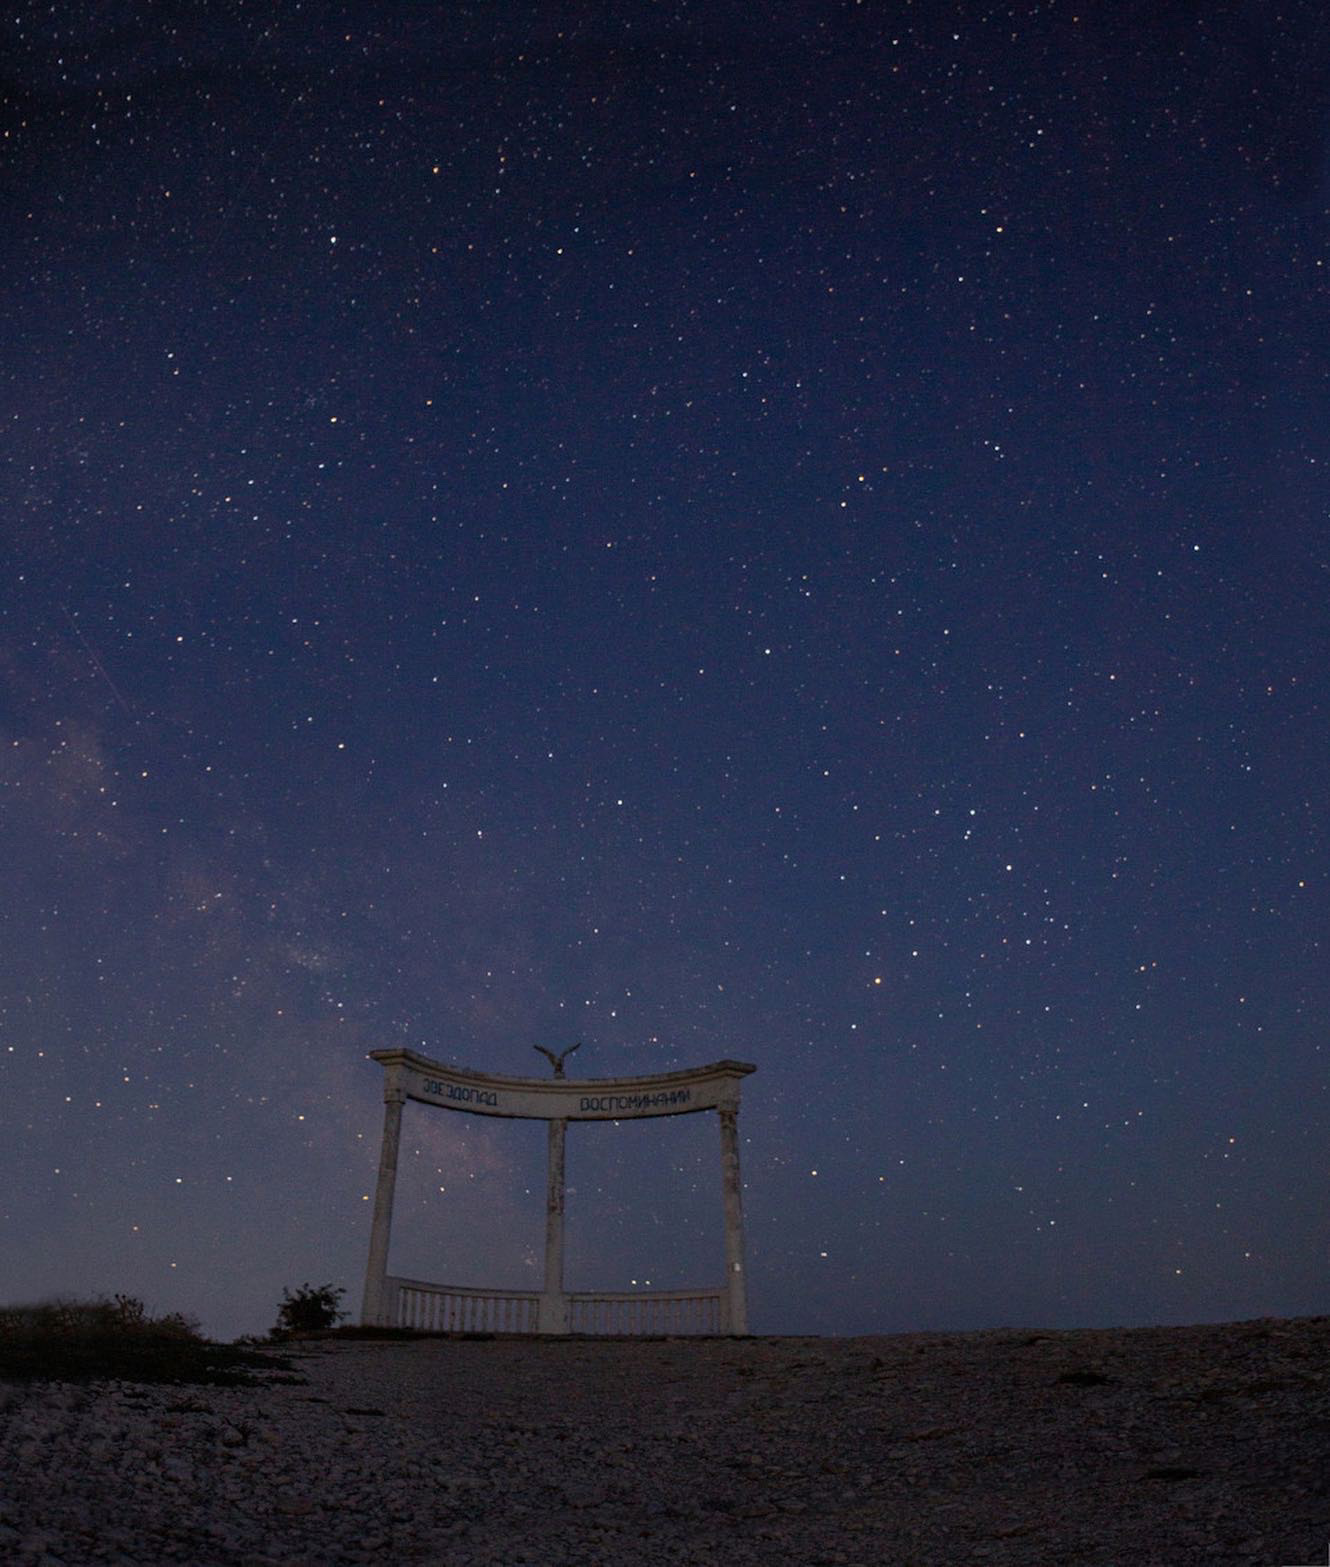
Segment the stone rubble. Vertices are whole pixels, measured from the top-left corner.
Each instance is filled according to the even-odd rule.
[[[795,1567],[937,1567],[969,1561],[989,1567],[1163,1567],[1325,1564],[1330,1546],[1330,1317],[1184,1328],[914,1335],[836,1340],[309,1342],[297,1350],[298,1385],[275,1377],[248,1388],[0,1383],[0,1561],[18,1567],[160,1567],[330,1567],[334,1564],[433,1563],[456,1567],[791,1564]]]

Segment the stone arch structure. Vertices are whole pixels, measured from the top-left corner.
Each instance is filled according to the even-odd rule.
[[[556,1068],[554,1080],[499,1076],[437,1062],[406,1049],[371,1052],[384,1071],[385,1115],[362,1310],[364,1324],[467,1331],[560,1333],[579,1332],[643,1333],[676,1332],[747,1334],[747,1304],[737,1120],[742,1079],[757,1069],[750,1064],[726,1059],[691,1070],[626,1078],[568,1079],[562,1075],[563,1058],[544,1051]],[[563,1277],[565,1135],[569,1120],[612,1122],[715,1110],[719,1117],[726,1276],[722,1286],[669,1292],[566,1292]],[[403,1105],[407,1100],[471,1114],[546,1120],[549,1146],[544,1283],[540,1292],[466,1288],[390,1275],[388,1260]]]

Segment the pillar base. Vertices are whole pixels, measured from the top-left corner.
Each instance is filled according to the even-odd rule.
[[[566,1294],[542,1294],[539,1301],[538,1322],[538,1334],[568,1334],[570,1330],[570,1312],[569,1299]]]

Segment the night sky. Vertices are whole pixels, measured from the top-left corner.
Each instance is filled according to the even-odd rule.
[[[575,1076],[663,1072],[729,1056],[756,1063],[740,1116],[754,1329],[781,1333],[1175,1322],[1326,1311],[1329,1048],[1329,386],[1330,26],[1317,6],[1242,3],[588,4],[22,4],[0,18],[0,516],[0,1297],[124,1290],[226,1336],[270,1327],[283,1286],[334,1281],[358,1309],[382,1109],[373,1049],[397,1046],[500,1073],[546,1074],[531,1046],[582,1043]],[[718,1284],[723,1273],[715,1116],[569,1128],[569,1286]],[[392,1271],[457,1283],[539,1287],[545,1126],[407,1107]]]

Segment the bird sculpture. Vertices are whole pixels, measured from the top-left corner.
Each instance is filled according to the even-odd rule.
[[[580,1047],[580,1040],[557,1055],[543,1046],[536,1045],[532,1047],[548,1059],[553,1067],[553,1071],[555,1079],[561,1079],[565,1077],[564,1062],[566,1058]]]

